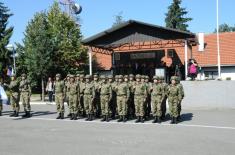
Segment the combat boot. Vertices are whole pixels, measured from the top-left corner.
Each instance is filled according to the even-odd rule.
[[[156,116],[154,116],[154,119],[152,123],[157,123],[158,120]]]
[[[181,117],[180,114],[177,118],[177,122],[180,122],[181,121]]]
[[[71,118],[72,117],[72,113],[70,113],[66,116],[69,117]]]
[[[87,119],[86,117],[85,121],[89,121],[90,119],[90,114],[87,114]]]
[[[26,118],[28,116],[28,112],[26,110],[24,115],[22,115],[22,118]]]
[[[123,119],[124,118],[120,115],[118,120],[117,121],[117,122],[121,122]]]
[[[18,117],[19,116],[19,112],[16,112],[15,116],[13,117]]]
[[[77,120],[78,118],[77,119],[77,114],[74,114],[73,120]]]
[[[89,121],[92,121],[93,120],[93,116],[94,115],[90,114],[90,118]]]
[[[0,116],[2,116],[2,111],[0,111]]]
[[[70,120],[73,120],[74,118],[74,114],[71,114],[70,116]]]
[[[177,121],[177,117],[174,117],[174,124],[175,124],[179,123]]]
[[[135,122],[136,123],[140,122],[140,117],[138,115],[137,118]]]
[[[104,122],[106,120],[106,116],[104,115],[102,120],[101,118],[101,122]]]
[[[126,122],[127,121],[127,117],[124,115],[123,116],[123,122]]]
[[[64,113],[61,113],[61,115],[60,119],[64,119]]]
[[[15,111],[9,116],[11,117],[15,117],[16,113],[16,111]]]
[[[170,124],[174,124],[174,117],[172,117],[171,120]]]
[[[144,119],[142,115],[140,118],[140,122],[143,123],[144,123]]]
[[[61,113],[59,113],[56,119],[60,119],[61,117]]]
[[[161,123],[161,117],[157,117],[157,122],[160,123]]]
[[[109,115],[104,116],[106,117],[106,122],[109,122]]]
[[[30,118],[31,116],[31,114],[29,110],[27,113],[27,118]]]

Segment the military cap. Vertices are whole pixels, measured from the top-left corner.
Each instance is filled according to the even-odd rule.
[[[98,74],[94,74],[93,76],[94,78],[98,78],[99,77]]]
[[[129,76],[128,75],[124,75],[124,78],[129,78]]]
[[[135,75],[131,74],[128,76],[133,78],[134,76]]]
[[[158,80],[161,78],[158,76],[153,76],[153,79]]]
[[[67,77],[70,77],[71,75],[72,74],[67,74],[66,78]]]
[[[145,75],[143,75],[142,74],[141,79],[145,79]]]
[[[119,75],[115,75],[115,79],[118,79],[119,77]]]
[[[84,74],[82,74],[81,73],[80,78],[84,78]]]
[[[80,74],[76,74],[76,77],[80,77]]]
[[[123,75],[119,75],[119,79],[123,79]]]
[[[56,77],[61,77],[61,74],[56,74]]]
[[[140,79],[141,77],[141,75],[137,74],[136,77],[136,79]]]
[[[148,77],[146,74],[145,79],[149,79],[149,75]]]
[[[108,79],[113,79],[113,76],[112,75],[108,75]]]
[[[73,75],[68,76],[71,78],[72,78],[76,77]]]
[[[159,78],[160,80],[164,80],[164,76],[160,76]]]
[[[101,75],[100,78],[101,79],[106,79],[106,76],[105,75]]]
[[[180,81],[180,77],[179,76],[175,76],[175,80],[178,81]]]
[[[86,75],[85,78],[87,79],[89,79],[93,76],[89,75]]]
[[[22,77],[26,77],[26,74],[24,73],[20,76]]]
[[[176,76],[172,76],[171,78],[171,82],[173,80],[176,80]]]

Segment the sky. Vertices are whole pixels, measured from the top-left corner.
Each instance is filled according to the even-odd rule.
[[[125,20],[131,19],[149,23],[161,26],[165,26],[165,13],[167,13],[167,7],[171,4],[172,0],[77,0],[75,1],[81,5],[83,9],[80,15],[81,21],[81,30],[84,37],[85,38],[89,37],[107,29],[110,28],[115,20],[115,16],[121,12]],[[14,27],[14,32],[10,42],[13,44],[17,42],[22,43],[22,39],[24,38],[24,32],[26,27],[28,23],[33,17],[35,13],[44,10],[48,10],[55,0],[0,0],[2,2],[10,9],[10,12],[14,14],[10,19],[8,25]],[[181,6],[185,8],[188,12],[187,17],[194,18],[189,24],[189,30],[194,33],[204,32],[205,33],[212,33],[216,27],[216,0],[182,0]],[[235,24],[235,14],[234,12],[235,0],[219,0],[219,24],[227,23],[233,27]]]

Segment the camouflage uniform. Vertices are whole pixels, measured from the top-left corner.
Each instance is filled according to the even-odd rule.
[[[161,106],[162,110],[162,118],[160,119],[165,119],[166,111],[166,106],[167,94],[168,84],[164,82],[164,77],[163,76],[159,77],[160,79],[160,81],[162,85],[164,90],[163,94],[162,107]]]
[[[91,81],[91,77],[90,75],[86,75],[86,82],[84,90],[84,105],[86,113],[88,117],[86,120],[88,121],[92,121],[93,120],[94,108],[94,102],[93,104],[95,97],[95,88],[92,82]]]
[[[149,83],[149,78],[150,77],[146,76],[141,77],[144,78],[144,82],[147,88],[146,105],[145,103],[145,105],[146,117],[150,117],[151,107],[151,91],[150,93],[151,85],[152,85],[150,81]]]
[[[101,110],[103,117],[102,121],[109,121],[109,117],[108,119],[109,116],[110,104],[112,97],[112,87],[110,83],[108,81],[107,83],[107,78],[105,76],[101,76],[101,78],[103,81],[103,83],[100,88],[100,96],[101,106]]]
[[[129,76],[129,81],[130,93],[130,97],[128,103],[128,115],[133,118],[134,118],[135,114],[135,110],[134,97],[134,89],[133,89],[136,84],[136,82],[134,80],[134,76],[135,75],[131,74]]]
[[[174,85],[173,83],[168,86],[168,93],[167,91],[168,99],[169,106],[170,112],[170,116],[171,114],[172,119],[171,123],[177,123],[177,118],[179,114],[178,113],[178,109],[179,101],[182,100],[182,95],[180,90],[176,83]],[[176,78],[174,75],[171,79],[171,82],[176,80]]]
[[[101,81],[99,81],[99,76],[96,74],[94,75],[93,84],[95,88],[95,94],[94,105],[94,109],[96,116],[96,117],[100,117],[101,110],[100,95],[100,91],[99,93],[100,89],[99,91],[101,85]]]
[[[30,83],[26,78],[26,74],[22,74],[22,78],[19,85],[20,94],[20,98],[24,108],[25,113],[26,114],[22,116],[24,117],[30,117],[31,106],[30,104],[31,88]]]
[[[177,117],[178,121],[180,119],[181,107],[181,103],[184,97],[184,90],[183,86],[180,82],[180,78],[178,77],[176,77],[176,81],[178,88],[179,86],[180,93],[182,96],[183,97],[179,100],[178,111],[178,119]]]
[[[10,91],[10,101],[12,108],[14,112],[11,116],[10,114],[10,117],[18,117],[19,109],[20,111],[19,98],[19,83],[16,79],[12,79],[9,86],[8,87]],[[14,76],[13,78],[15,78]]]
[[[152,89],[151,97],[152,115],[154,116],[154,120],[153,123],[159,122],[162,120],[160,119],[162,115],[162,102],[164,95],[163,97],[164,93],[164,89],[163,85],[159,82],[160,78],[158,76],[154,76],[153,79],[154,79],[154,83],[153,83],[152,87],[151,91]]]
[[[57,73],[56,78],[58,78],[55,82],[55,101],[57,109],[58,114],[59,114],[57,118],[58,119],[64,119],[64,105],[65,89],[66,89],[65,84],[63,80],[60,80],[61,76],[62,75],[58,74]]]
[[[69,95],[67,95],[67,94],[69,90],[67,89],[69,89],[70,81],[70,76],[72,75],[68,74],[66,77],[65,81],[64,79],[65,83],[64,81],[65,85],[65,102],[67,102],[68,107],[69,105]]]
[[[118,75],[115,76],[115,81],[112,82],[113,77],[111,76],[109,76],[109,83],[111,83],[112,91],[112,99],[110,107],[110,110],[112,114],[112,116],[111,116],[114,120],[117,113],[117,101],[116,88],[118,85]]]
[[[82,73],[80,76],[79,88],[80,86],[80,99],[81,111],[81,115],[85,116],[83,115],[85,115],[84,100],[84,91],[85,87],[84,76]]]
[[[79,86],[77,82],[76,83],[73,75],[71,75],[70,77],[70,81],[71,79],[68,89],[67,87],[68,91],[67,94],[69,98],[69,107],[71,114],[71,118],[69,119],[73,120],[77,120],[78,108],[79,100],[78,102],[79,97],[80,89],[79,91]]]
[[[146,99],[148,94],[146,84],[144,82],[138,81],[137,81],[135,86],[133,87],[134,91],[134,95],[135,109],[135,113],[137,118],[136,123],[141,121],[142,123],[144,122],[143,118],[145,114],[145,107]],[[140,75],[136,75],[136,79],[138,80],[140,79]]]
[[[130,94],[130,92],[129,87],[127,82],[123,82],[123,77],[121,74],[119,77],[119,83],[117,87],[116,88],[117,98],[117,102],[118,114],[120,118],[119,118],[118,122],[123,121],[125,122],[127,119],[126,117],[127,113],[127,102],[129,98]]]

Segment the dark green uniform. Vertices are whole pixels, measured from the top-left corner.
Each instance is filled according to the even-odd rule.
[[[86,75],[86,82],[84,90],[84,106],[86,113],[88,117],[86,120],[88,121],[92,121],[93,120],[94,110],[94,106],[95,92],[95,88],[93,82],[91,82],[91,77],[90,75]]]
[[[180,118],[181,108],[181,103],[185,95],[184,93],[184,89],[182,84],[180,83],[180,79],[178,76],[176,79],[177,86],[179,87],[180,93],[182,96],[183,97],[179,100],[178,111],[178,118],[177,118],[179,122]]]

